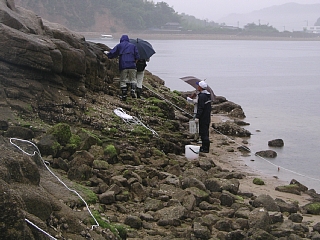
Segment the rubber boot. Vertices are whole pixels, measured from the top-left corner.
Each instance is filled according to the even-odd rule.
[[[210,142],[204,141],[206,142],[202,142],[202,146],[200,148],[200,152],[207,153],[209,153],[210,147]]]
[[[131,87],[131,97],[133,98],[137,98],[136,93],[136,88],[137,88],[136,84],[133,84],[132,82]]]
[[[141,99],[139,98],[141,98],[142,88],[138,88],[138,86],[136,90],[137,98]]]
[[[122,94],[121,99],[122,101],[126,101],[127,99],[127,87],[122,87],[121,90]]]

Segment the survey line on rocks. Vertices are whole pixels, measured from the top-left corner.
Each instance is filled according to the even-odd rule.
[[[303,177],[313,180],[318,181],[320,182],[320,179],[315,178],[299,173],[281,166],[275,164],[265,158],[262,157],[255,153],[254,155],[270,164],[274,166],[279,170],[282,169],[289,172],[297,175]],[[252,153],[252,152],[249,148],[238,143],[234,140],[225,135],[217,130],[213,128],[215,132],[216,132],[221,135],[222,135],[226,138],[230,140],[238,145],[242,148],[243,148],[247,151]]]
[[[92,225],[92,229],[96,227],[99,227],[99,224],[96,219],[93,215],[87,203],[77,191],[68,187],[51,169],[47,166],[47,164],[50,165],[50,163],[44,160],[41,155],[40,151],[37,146],[33,143],[27,140],[20,139],[16,138],[10,138],[10,143],[14,146],[16,147],[25,154],[29,156],[35,156],[35,154],[39,154],[38,155],[42,161],[42,162],[46,168],[62,185],[68,190],[76,194],[86,206],[87,209],[89,213],[94,220],[96,224],[97,225]],[[15,143],[12,141],[18,141],[30,144],[31,145],[37,150],[32,153],[29,153],[25,151],[19,146]],[[29,220],[25,219],[27,222],[34,226],[36,226],[35,224],[31,224],[31,223]],[[43,233],[45,231],[41,229]],[[36,228],[40,229],[39,227]],[[56,238],[51,237],[54,239]]]
[[[157,93],[148,87],[144,85],[142,86],[144,87],[154,94],[158,96],[160,98],[167,102],[179,110],[192,117],[194,116],[185,110],[176,105],[168,100],[164,97],[158,93]]]
[[[39,231],[43,233],[49,237],[51,238],[49,239],[57,240],[59,239],[55,238],[45,231],[32,222],[26,218],[25,217],[25,221],[31,225],[35,228],[39,230]]]

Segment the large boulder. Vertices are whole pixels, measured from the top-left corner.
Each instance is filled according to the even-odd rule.
[[[3,91],[0,95],[0,101],[6,104],[1,107],[5,107],[8,111],[4,120],[14,121],[14,109],[23,112],[27,116],[37,112],[41,119],[49,122],[74,121],[87,121],[86,116],[75,112],[74,107],[81,107],[84,103],[77,97],[86,95],[88,89],[101,91],[107,89],[108,83],[112,82],[114,75],[118,71],[116,61],[110,61],[104,53],[106,46],[85,41],[83,36],[60,25],[43,20],[32,12],[14,5],[14,1],[0,0],[0,41],[1,45],[0,54],[0,87]],[[113,68],[115,73],[111,73]]]

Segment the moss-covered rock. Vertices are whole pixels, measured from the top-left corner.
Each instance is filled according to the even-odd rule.
[[[294,184],[288,184],[290,185],[280,186],[276,187],[275,190],[282,192],[293,193],[291,194],[301,195],[300,187],[298,185]]]
[[[92,145],[102,145],[102,142],[100,138],[95,134],[91,131],[87,130],[83,128],[81,128],[77,133],[78,136],[80,137],[81,141],[80,149],[84,150],[88,150],[90,149]]]
[[[93,167],[94,169],[105,170],[109,168],[109,164],[105,161],[101,160],[94,160],[93,163]]]
[[[64,123],[59,123],[55,125],[50,129],[49,128],[48,133],[53,135],[57,140],[59,144],[64,145],[65,145],[69,142],[72,135],[70,126],[68,124]]]
[[[316,215],[320,215],[320,202],[313,202],[315,203],[310,203],[306,205],[303,207],[307,212],[307,213]]]
[[[263,180],[259,178],[254,178],[253,183],[257,185],[264,185],[265,184]]]

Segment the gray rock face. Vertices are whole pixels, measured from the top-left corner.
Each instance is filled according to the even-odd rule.
[[[110,65],[108,69],[117,71],[116,61],[112,66],[113,61],[108,60],[103,51],[107,49],[107,46],[94,44],[86,41],[82,35],[71,31],[60,25],[48,22],[31,12],[15,5],[14,1],[0,0],[0,41],[1,45],[0,56],[0,86],[4,91],[0,96],[0,101],[7,104],[2,106],[11,109],[7,116],[10,117],[10,111],[17,109],[27,114],[35,111],[39,112],[40,117],[59,120],[66,118],[66,114],[62,114],[62,109],[66,106],[82,104],[79,102],[75,103],[77,99],[69,93],[71,92],[76,96],[84,96],[86,89],[102,90],[106,88],[107,80],[113,79],[114,75],[109,71],[107,71],[106,64]],[[68,118],[74,118],[71,113]],[[2,101],[4,97],[8,101]]]

